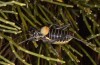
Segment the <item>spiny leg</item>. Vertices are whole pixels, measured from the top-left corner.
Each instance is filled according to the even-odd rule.
[[[74,39],[83,43],[89,44],[90,42],[89,43],[84,40],[80,39],[76,37],[68,35]]]
[[[44,37],[40,40],[44,40],[42,41],[45,42],[52,44],[58,40],[52,40],[47,37]]]
[[[52,27],[56,29],[60,29],[64,30],[68,28],[70,25],[71,24],[69,24],[62,26],[55,24],[54,24],[49,27],[51,28]]]
[[[63,30],[67,29],[70,25],[71,24],[69,24],[62,26],[61,30],[62,29]]]
[[[28,41],[35,41],[39,40],[33,37],[31,37],[27,39],[26,40],[19,43],[20,44],[24,43]]]

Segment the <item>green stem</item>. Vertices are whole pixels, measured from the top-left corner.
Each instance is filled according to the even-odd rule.
[[[83,47],[82,49],[82,45],[81,47],[78,43],[77,45],[86,55],[91,61],[93,64],[93,65],[97,65],[95,62],[87,52],[86,49],[85,51]]]
[[[56,61],[57,62],[65,63],[65,61],[53,58],[55,58],[47,57],[46,56],[29,51],[17,45],[12,39],[13,39],[5,35],[2,34],[1,36],[8,40],[11,43],[10,46],[11,46],[13,52],[19,60],[21,60],[22,62],[27,63],[25,61],[23,61],[23,59],[20,58],[19,55],[15,51],[13,45],[18,49],[26,53],[34,56],[39,57],[49,61]],[[12,44],[14,44],[12,45]]]
[[[12,65],[16,65],[10,61],[2,56],[0,54],[0,58],[4,60],[6,62]]]

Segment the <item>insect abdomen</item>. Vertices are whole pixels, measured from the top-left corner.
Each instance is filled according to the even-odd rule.
[[[69,36],[72,35],[69,31],[66,31],[58,29],[50,29],[50,33],[49,31],[48,35],[45,36],[51,41],[54,41],[53,44],[64,44],[69,42],[69,41],[73,38]]]

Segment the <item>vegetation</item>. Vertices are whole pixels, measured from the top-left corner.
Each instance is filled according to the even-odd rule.
[[[0,65],[43,65],[100,65],[100,19],[99,17],[100,13],[100,1],[98,0],[55,0],[1,0],[0,3]],[[68,24],[70,24],[70,32],[71,30],[74,34],[74,38],[75,37],[83,41],[83,42],[77,41],[79,40],[72,39],[70,42],[63,45],[57,45],[46,43],[41,40],[37,42],[31,41],[26,42],[22,44],[18,44],[28,38],[29,38],[29,32],[31,28],[38,30],[42,29],[40,28],[46,25],[47,26],[53,25],[55,24],[61,26]]]

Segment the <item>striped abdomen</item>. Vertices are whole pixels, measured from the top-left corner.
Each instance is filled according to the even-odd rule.
[[[53,44],[63,44],[67,43],[72,39],[71,35],[73,35],[73,33],[69,31],[66,31],[58,29],[50,29],[49,33],[46,35],[46,39],[47,39],[53,42]]]

